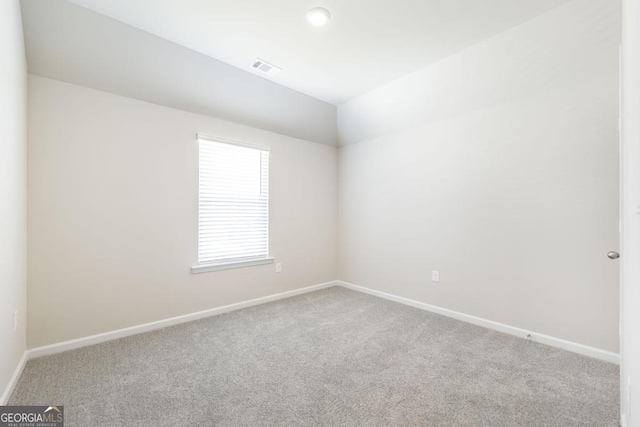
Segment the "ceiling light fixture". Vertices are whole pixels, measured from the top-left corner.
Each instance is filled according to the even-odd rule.
[[[316,7],[311,9],[307,12],[306,17],[309,23],[315,26],[321,26],[327,23],[330,17],[330,13],[327,9],[320,7]]]

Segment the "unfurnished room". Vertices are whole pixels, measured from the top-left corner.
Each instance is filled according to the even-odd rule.
[[[189,426],[640,426],[640,0],[0,0],[0,427]]]

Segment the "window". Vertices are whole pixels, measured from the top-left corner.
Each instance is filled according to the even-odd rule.
[[[268,241],[269,219],[268,207],[269,195],[269,147],[261,146],[198,135],[199,151],[199,214],[198,237],[198,265],[191,270],[195,272],[200,272],[270,263]]]

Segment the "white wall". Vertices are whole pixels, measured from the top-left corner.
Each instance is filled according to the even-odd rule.
[[[339,133],[346,146],[339,149],[339,278],[356,284],[514,326],[611,351],[618,352],[618,263],[607,260],[606,251],[618,249],[618,47],[620,40],[620,4],[615,0],[577,0],[338,107]],[[440,270],[441,283],[431,283],[431,270]]]
[[[5,0],[0,2],[0,211],[0,395],[2,395],[25,349],[26,343],[26,177],[27,172],[26,161],[26,102],[27,94],[26,67],[19,0]],[[18,310],[19,318],[18,330],[14,331],[14,310]]]
[[[337,277],[336,265],[337,157],[336,148],[292,138],[248,127],[31,75],[29,81],[29,334],[29,347],[39,346],[189,313],[333,280]],[[189,268],[196,263],[197,237],[197,153],[196,132],[249,141],[271,146],[271,251],[284,268],[280,274],[270,265],[192,275]]]

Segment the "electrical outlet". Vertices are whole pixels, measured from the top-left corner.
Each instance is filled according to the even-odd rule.
[[[439,271],[433,270],[432,273],[432,281],[435,282],[439,282]]]
[[[19,319],[18,310],[15,310],[13,314],[14,330],[15,331],[17,331],[18,323]]]
[[[281,272],[282,271],[282,267],[281,262],[280,264],[279,262],[275,264],[275,269],[277,273]]]

